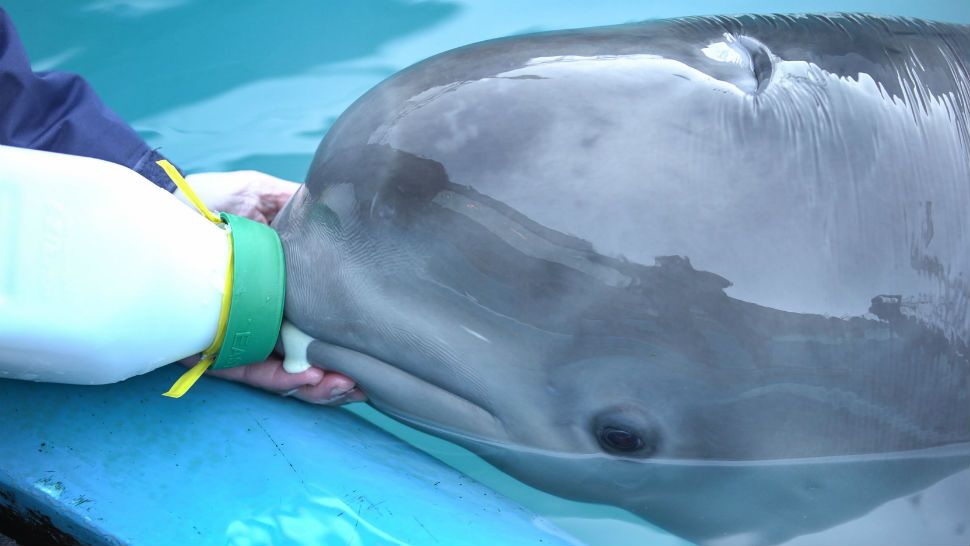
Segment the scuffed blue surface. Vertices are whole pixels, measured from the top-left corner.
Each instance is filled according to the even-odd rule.
[[[175,544],[300,545],[451,544],[460,536],[462,544],[544,545],[572,543],[548,524],[512,502],[357,417],[343,410],[316,407],[218,380],[205,379],[180,401],[160,397],[182,370],[170,367],[112,386],[83,387],[0,380],[0,432],[0,492],[0,504],[38,511],[83,541],[156,545]]]

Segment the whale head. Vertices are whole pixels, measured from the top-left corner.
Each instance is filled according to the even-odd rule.
[[[967,450],[933,452],[970,441],[968,398],[970,187],[967,81],[953,77],[951,45],[967,44],[965,27],[859,17],[701,18],[529,35],[487,42],[444,53],[398,73],[363,96],[335,123],[316,153],[307,180],[276,221],[287,255],[287,319],[312,338],[306,355],[314,364],[353,376],[377,408],[406,423],[464,445],[524,481],[563,496],[621,506],[696,540],[750,533],[769,543],[831,526],[968,466]]]

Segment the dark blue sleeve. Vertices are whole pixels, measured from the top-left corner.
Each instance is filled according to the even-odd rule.
[[[164,171],[154,163],[163,157],[147,145],[128,124],[103,104],[86,81],[77,75],[59,72],[33,72],[25,51],[6,12],[0,7],[0,144],[36,149],[97,158],[124,165],[138,172],[157,185],[171,192],[176,189]]]

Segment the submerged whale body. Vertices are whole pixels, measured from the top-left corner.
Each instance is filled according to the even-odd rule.
[[[519,36],[467,46],[420,62],[376,86],[345,112],[321,143],[305,183],[276,221],[287,256],[287,319],[311,338],[305,356],[313,363],[354,376],[377,408],[411,425],[462,444],[523,481],[569,498],[618,505],[699,543],[733,537],[752,543],[776,543],[839,525],[896,498],[917,492],[970,466],[970,82],[970,30],[967,26],[847,15],[692,18]],[[952,524],[943,533],[969,533]]]

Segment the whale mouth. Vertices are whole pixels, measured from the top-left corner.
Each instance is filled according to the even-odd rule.
[[[467,398],[383,360],[359,351],[313,339],[307,349],[307,357],[311,362],[324,363],[327,370],[338,372],[352,378],[365,393],[375,407],[402,422],[443,436],[464,437],[500,442],[507,440],[508,434],[502,422],[486,408]]]

